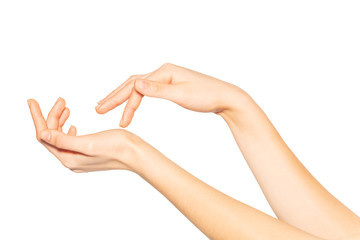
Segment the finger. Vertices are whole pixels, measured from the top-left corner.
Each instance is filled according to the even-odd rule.
[[[99,105],[103,104],[105,102],[121,90],[128,82],[132,81],[137,78],[146,78],[151,74],[154,72],[149,72],[151,73],[143,74],[133,75],[131,76],[123,83],[117,88],[113,91],[107,96],[103,99],[98,102]]]
[[[40,133],[41,140],[45,141],[47,143],[57,148],[81,153],[86,154],[91,154],[92,152],[91,146],[91,142],[88,136],[77,136],[67,135],[61,132],[54,130],[45,130]]]
[[[118,87],[109,94],[103,99],[98,102],[99,106],[100,105],[109,99],[117,93],[129,82],[137,78],[147,75],[148,74],[140,74],[136,75],[133,75],[131,76],[124,82]]]
[[[59,159],[60,159],[60,157],[59,150],[49,145],[42,141],[41,142],[40,133],[48,128],[45,120],[43,116],[39,105],[36,100],[32,99],[29,99],[28,102],[31,113],[36,130],[38,140],[54,155]]]
[[[122,89],[130,80],[130,78],[129,78],[118,87],[109,94],[104,98],[98,102],[98,105],[100,105],[109,99]]]
[[[127,100],[130,96],[134,83],[133,81],[130,81],[118,92],[102,104],[97,106],[96,109],[96,110],[99,114],[103,114],[111,110],[120,105]]]
[[[69,117],[70,116],[70,112],[69,108],[66,107],[62,113],[59,119],[59,127],[61,127],[61,129],[64,125],[66,121]]]
[[[50,111],[47,118],[47,125],[49,129],[55,129],[57,130],[59,126],[59,119],[65,108],[65,103],[64,99],[60,98],[58,98],[58,99]]]
[[[77,132],[76,127],[71,125],[68,131],[67,135],[72,136],[76,136]]]
[[[126,105],[123,113],[122,118],[120,122],[120,126],[124,128],[128,126],[130,123],[133,117],[135,112],[139,106],[141,102],[143,95],[140,94],[140,93],[133,89],[133,90]]]
[[[29,107],[34,124],[36,130],[36,134],[38,141],[40,138],[40,132],[46,129],[47,129],[47,124],[42,114],[39,104],[33,99],[29,99],[28,102]]]

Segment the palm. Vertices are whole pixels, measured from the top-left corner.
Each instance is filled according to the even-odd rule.
[[[76,137],[76,127],[71,126],[67,134],[63,133],[62,128],[68,118],[70,113],[68,108],[65,107],[65,102],[63,99],[59,99],[55,104],[49,113],[47,119],[45,120],[42,114],[39,104],[34,100],[29,100],[29,106],[36,129],[37,139],[57,158],[58,158],[63,165],[75,172],[84,172],[105,170],[114,169],[125,169],[127,167],[113,160],[106,154],[98,154],[98,152],[91,152],[88,144],[96,145],[106,153],[106,149],[111,148],[111,144],[107,145],[104,141],[104,139],[110,139],[110,137],[119,137],[124,134],[125,130],[110,130],[89,135]],[[76,142],[82,142],[84,147],[78,149],[62,148],[46,142],[39,135],[46,130],[50,130],[59,135],[67,138],[76,139]]]

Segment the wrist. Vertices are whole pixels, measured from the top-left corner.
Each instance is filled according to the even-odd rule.
[[[238,126],[246,125],[246,124],[250,123],[252,119],[251,119],[255,112],[256,112],[260,109],[258,106],[248,93],[238,87],[231,92],[232,93],[227,95],[225,102],[227,103],[223,109],[223,110],[217,113],[219,115],[229,124],[234,124]]]
[[[159,157],[160,152],[158,151],[153,147],[135,134],[130,134],[132,135],[128,137],[128,143],[126,147],[126,153],[121,154],[123,157],[122,162],[127,166],[128,170],[138,174],[144,170],[148,165],[148,161],[157,157]]]

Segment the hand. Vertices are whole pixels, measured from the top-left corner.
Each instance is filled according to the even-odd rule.
[[[76,128],[71,126],[67,134],[62,132],[62,128],[70,113],[69,109],[65,107],[65,101],[61,98],[59,98],[49,113],[46,121],[45,121],[38,103],[32,99],[28,100],[29,106],[36,130],[36,134],[37,138],[51,153],[57,157],[64,166],[75,172],[84,172],[117,169],[133,170],[130,163],[136,161],[136,153],[135,149],[146,145],[145,142],[135,135],[127,131],[118,129],[116,130],[110,130],[89,135],[80,136],[76,136]]]
[[[113,109],[128,100],[124,110],[120,124],[121,127],[127,127],[130,123],[136,110],[139,106],[143,96],[155,97],[170,100],[187,109],[200,112],[212,112],[220,114],[224,111],[233,109],[237,103],[241,105],[242,97],[246,95],[244,91],[233,85],[212,77],[182,67],[167,63],[163,65],[158,69],[153,72],[146,74],[132,76],[97,104],[96,110],[98,113],[103,114]]]

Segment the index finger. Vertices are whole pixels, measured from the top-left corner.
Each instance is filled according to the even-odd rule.
[[[36,135],[38,140],[40,140],[40,132],[41,132],[46,129],[47,129],[47,125],[45,120],[42,114],[39,104],[34,99],[30,99],[29,98],[28,103],[33,121],[36,129]]]

